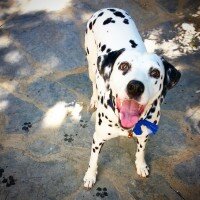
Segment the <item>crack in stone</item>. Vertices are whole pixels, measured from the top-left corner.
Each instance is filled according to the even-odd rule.
[[[182,199],[185,200],[185,199],[179,191],[174,189],[170,184],[170,188]]]

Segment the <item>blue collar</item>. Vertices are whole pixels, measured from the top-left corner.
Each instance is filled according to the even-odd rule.
[[[133,132],[137,135],[141,135],[142,133],[141,127],[142,125],[147,127],[151,132],[151,133],[155,134],[158,130],[158,125],[156,125],[156,124],[146,120],[146,119],[144,120],[139,120],[133,129]]]

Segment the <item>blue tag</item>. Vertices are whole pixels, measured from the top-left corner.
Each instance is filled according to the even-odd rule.
[[[147,127],[151,132],[151,133],[155,134],[158,130],[158,125],[155,124],[146,120],[139,120],[133,129],[133,132],[137,135],[141,135],[142,133],[141,126],[143,125]]]

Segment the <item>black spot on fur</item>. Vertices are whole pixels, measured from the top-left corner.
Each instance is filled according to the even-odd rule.
[[[115,124],[116,127],[118,127],[118,124]]]
[[[103,104],[103,95],[101,98],[101,104]]]
[[[160,114],[160,110],[159,112],[158,110],[157,116],[158,118]]]
[[[129,24],[129,23],[128,19],[125,19],[124,18],[123,23],[128,24]]]
[[[154,113],[155,111],[155,107],[153,107],[150,109],[150,113]]]
[[[148,140],[146,139],[143,141],[146,142]]]
[[[109,47],[106,52],[109,53],[111,50]]]
[[[92,28],[92,22],[90,22],[89,27],[90,31]]]
[[[137,151],[139,152],[139,150],[140,152],[139,147]]]
[[[90,49],[86,48],[87,54],[89,54],[89,50]]]
[[[114,9],[108,9],[109,11],[113,12],[117,11]]]
[[[157,84],[158,81],[156,80],[155,84]]]
[[[95,140],[93,138],[93,144],[95,144]]]
[[[157,100],[157,98],[154,102],[154,106],[157,106],[157,102],[158,104]]]
[[[130,44],[131,42],[131,47],[134,48],[138,45],[133,41],[135,40],[129,40]]]
[[[112,127],[112,125],[110,124],[107,126]]]
[[[96,20],[96,18],[93,22],[93,26],[95,24]]]
[[[153,116],[149,115],[145,118],[150,119],[151,119],[151,117]]]
[[[110,123],[112,123],[112,120],[109,120]]]
[[[162,86],[160,83],[159,90],[161,90],[161,86]]]
[[[113,105],[115,108],[115,97],[113,97]]]
[[[157,124],[157,120],[156,120],[152,123]]]
[[[98,16],[99,17],[103,15],[104,13],[105,12],[101,12]]]
[[[101,43],[99,43],[99,49],[101,47]]]
[[[99,123],[98,121],[99,127],[101,125],[102,121],[99,117]]]
[[[102,53],[106,48],[106,45],[104,44],[101,48]]]
[[[142,145],[140,143],[140,148],[142,148]]]
[[[95,154],[95,149],[93,147],[93,151]]]
[[[137,144],[139,144],[139,141],[137,139]]]
[[[111,18],[107,18],[103,23],[103,25],[106,25],[110,23],[115,23],[115,21]]]
[[[98,96],[98,101],[100,98],[98,94]]]
[[[95,147],[96,151],[98,148],[99,147]]]
[[[98,113],[99,118],[102,116],[100,115],[102,114]]]
[[[99,147],[100,146],[104,143],[99,143]]]
[[[111,133],[108,133],[108,135],[111,135]]]
[[[102,113],[102,117],[104,117],[104,113]]]
[[[107,110],[107,105],[105,104],[104,105],[104,106]]]
[[[109,117],[105,116],[106,119],[109,119],[107,118]]]
[[[104,144],[103,142],[102,145],[100,147],[99,153],[100,153],[102,148]]]
[[[101,57],[99,56],[98,55],[97,62],[97,66],[99,66],[101,61]]]
[[[115,98],[112,94],[112,90],[110,89],[109,99],[107,100],[107,104],[111,107],[114,112],[115,110],[115,103],[114,98]]]
[[[125,17],[121,12],[117,11],[113,13],[115,14],[114,15],[118,17],[124,18]]]
[[[87,27],[85,32],[86,32],[87,35]]]

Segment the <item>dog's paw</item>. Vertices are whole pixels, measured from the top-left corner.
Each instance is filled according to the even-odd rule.
[[[97,99],[92,96],[90,103],[90,110],[96,110],[97,109],[98,101]]]
[[[84,187],[87,189],[91,189],[95,183],[96,181],[96,177],[97,173],[95,172],[93,172],[87,171],[85,175],[83,181],[84,179]]]
[[[137,173],[139,176],[146,177],[149,175],[149,168],[145,162],[144,163],[136,164]]]

